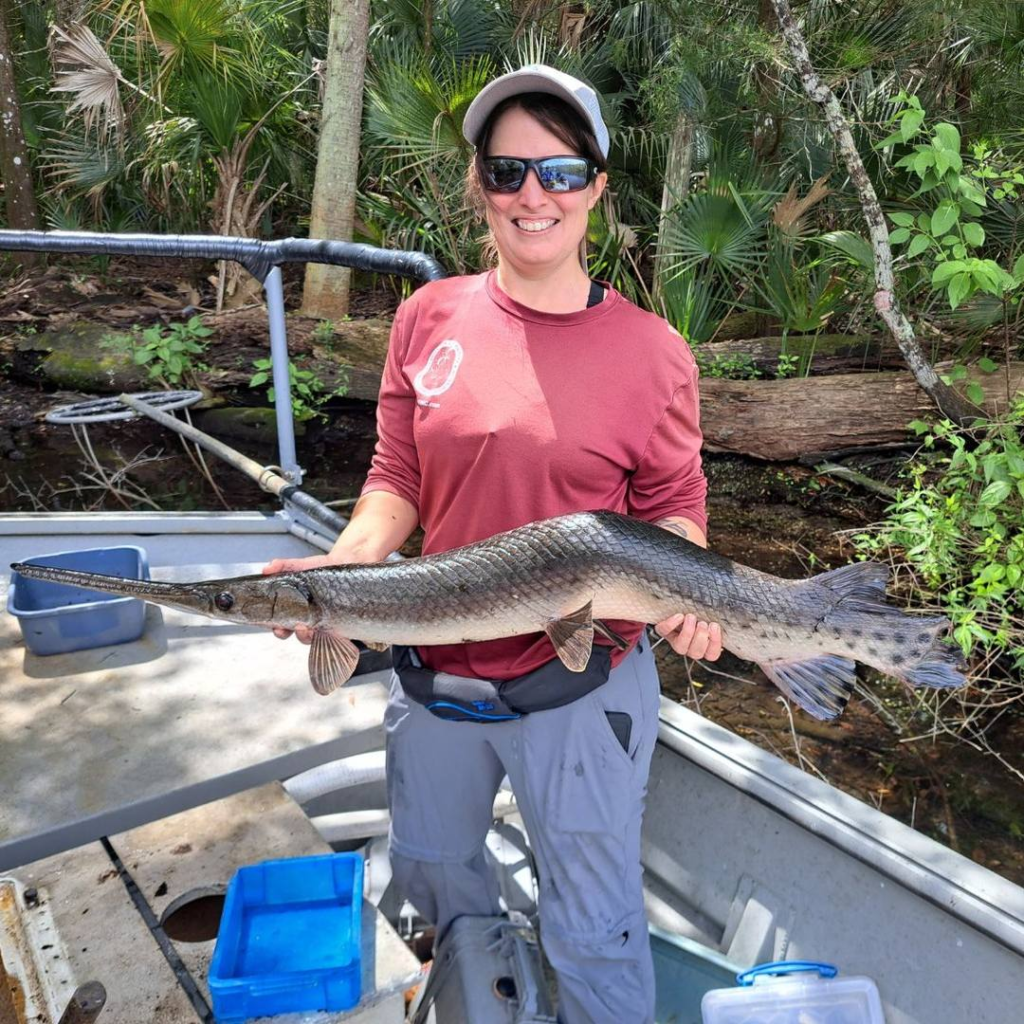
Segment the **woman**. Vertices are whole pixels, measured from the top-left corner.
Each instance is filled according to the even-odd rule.
[[[466,191],[491,228],[497,269],[427,284],[401,305],[396,315],[378,406],[378,443],[370,472],[351,521],[328,557],[271,562],[266,571],[383,559],[422,524],[424,554],[453,548],[538,519],[604,507],[650,520],[705,546],[705,483],[701,467],[695,363],[684,341],[663,319],[635,307],[609,286],[590,281],[579,257],[589,214],[606,185],[607,134],[594,93],[581,82],[544,65],[533,65],[490,82],[467,111],[463,132],[476,149]],[[653,972],[644,913],[639,855],[643,798],[657,731],[658,680],[650,647],[637,623],[608,623],[628,643],[626,652],[598,640],[589,692],[559,707],[558,690],[566,677],[545,634],[403,652],[386,715],[391,858],[397,882],[441,937],[456,916],[499,913],[497,884],[486,868],[483,849],[495,794],[507,772],[527,827],[539,869],[541,940],[558,978],[560,1020],[572,1024],[653,1021]],[[453,676],[503,681],[542,678],[550,685],[550,705],[510,721],[445,721],[410,697],[400,680],[416,667]],[[719,625],[678,615],[656,625],[678,653],[714,660],[722,651]]]

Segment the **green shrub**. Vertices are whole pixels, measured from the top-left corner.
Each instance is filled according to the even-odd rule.
[[[906,469],[908,479],[880,525],[853,538],[856,551],[864,557],[885,557],[908,569],[915,602],[937,606],[952,619],[955,639],[975,666],[987,665],[997,656],[1007,657],[1012,673],[1024,673],[1024,447],[1021,442],[1021,427],[1024,422],[1024,398],[1018,398],[1011,410],[999,419],[983,422],[966,431],[944,421],[932,426],[918,422],[911,425],[923,438],[923,447]]]
[[[143,331],[141,344],[137,346],[133,357],[136,364],[148,366],[149,379],[161,380],[170,385],[180,385],[202,366],[193,357],[202,355],[205,349],[205,339],[214,333],[211,329],[203,326],[201,316],[192,316],[186,323],[172,324],[164,331],[157,325]]]

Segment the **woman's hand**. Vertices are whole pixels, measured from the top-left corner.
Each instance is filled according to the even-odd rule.
[[[283,572],[295,572],[337,564],[335,560],[329,555],[325,554],[291,559],[274,559],[266,565],[261,570],[264,575],[276,574]],[[310,644],[314,632],[307,626],[299,625],[294,631],[297,638],[304,644]],[[286,639],[291,636],[293,631],[283,628],[274,628],[273,632],[279,639]]]
[[[695,659],[714,661],[720,657],[722,650],[722,639],[721,626],[716,622],[698,621],[694,613],[673,615],[654,626],[659,635],[666,639],[676,653]]]

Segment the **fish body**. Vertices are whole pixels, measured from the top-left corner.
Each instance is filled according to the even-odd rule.
[[[569,514],[532,523],[456,549],[404,561],[341,565],[295,572],[180,584],[130,580],[31,565],[12,566],[22,575],[139,598],[231,621],[288,628],[303,624],[315,630],[310,655],[310,674],[318,692],[329,692],[349,677],[359,657],[350,637],[379,648],[394,643],[421,646],[483,641],[546,630],[560,659],[572,670],[583,670],[589,658],[595,631],[623,645],[603,620],[656,623],[683,611],[721,624],[724,647],[743,659],[756,662],[787,696],[817,718],[828,719],[841,713],[853,689],[856,660],[915,685],[950,687],[963,685],[958,651],[941,640],[950,623],[943,617],[909,615],[885,603],[888,569],[876,563],[854,564],[804,580],[785,580],[737,563],[652,524],[610,511]]]

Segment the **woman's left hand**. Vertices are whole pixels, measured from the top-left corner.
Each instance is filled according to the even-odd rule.
[[[699,621],[692,613],[671,616],[654,626],[660,636],[664,637],[677,653],[695,659],[714,661],[718,659],[722,651],[722,637],[721,626],[716,622]]]

